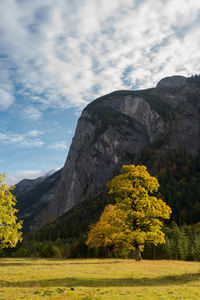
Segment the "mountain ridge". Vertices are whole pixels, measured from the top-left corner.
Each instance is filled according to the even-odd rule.
[[[166,151],[174,151],[182,147],[186,153],[196,156],[200,147],[199,135],[200,87],[194,80],[188,79],[182,76],[173,76],[162,79],[155,88],[145,90],[133,91],[116,91],[104,96],[98,98],[89,104],[83,111],[79,119],[74,137],[72,141],[66,162],[62,170],[59,174],[59,178],[53,187],[52,198],[45,202],[46,206],[36,213],[30,223],[29,230],[31,234],[49,222],[49,216],[56,218],[65,213],[75,206],[85,201],[87,198],[104,190],[106,184],[113,176],[117,174],[123,164],[139,163],[138,157],[146,148],[151,147],[152,143],[157,143],[162,140],[157,148],[154,148],[154,156],[158,159],[163,156]],[[156,161],[155,157],[151,167],[156,169]],[[19,197],[19,206],[21,201]]]

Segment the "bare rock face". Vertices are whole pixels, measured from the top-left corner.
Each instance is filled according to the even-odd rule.
[[[83,201],[89,195],[96,194],[105,188],[106,184],[119,170],[123,164],[133,162],[133,157],[152,141],[159,132],[163,131],[165,125],[162,119],[150,106],[142,97],[136,97],[133,95],[124,96],[111,94],[106,96],[104,100],[98,100],[94,103],[90,104],[83,112],[79,120],[74,138],[63,171],[61,181],[58,186],[56,194],[59,209],[58,214],[65,212],[75,205]]]
[[[48,222],[52,218],[56,218],[83,201],[89,196],[94,195],[100,192],[105,188],[108,181],[119,172],[123,164],[139,163],[137,159],[142,150],[148,147],[162,137],[162,142],[156,150],[156,157],[160,156],[168,150],[174,150],[180,147],[189,153],[196,155],[200,147],[199,130],[200,120],[199,116],[200,108],[200,89],[192,87],[186,78],[182,76],[173,76],[162,79],[155,88],[142,91],[117,91],[97,99],[88,105],[83,111],[78,123],[65,165],[56,178],[48,192],[43,194],[30,223],[29,231],[34,232]]]
[[[162,147],[163,148],[158,150],[158,154],[164,152],[168,149],[176,149],[181,146],[189,152],[194,154],[198,152],[199,144],[199,115],[193,104],[189,102],[188,85],[186,78],[182,76],[172,76],[172,77],[162,79],[155,89],[150,91],[151,97],[147,97],[147,94],[140,94],[123,91],[115,92],[100,98],[88,105],[84,110],[79,120],[74,138],[71,145],[67,160],[63,169],[61,180],[58,185],[56,192],[56,200],[58,204],[58,215],[67,211],[75,205],[85,200],[88,195],[93,195],[105,188],[106,184],[114,175],[118,173],[123,164],[127,164],[134,163],[137,154],[162,134],[166,137]],[[157,106],[161,106],[171,101],[171,117],[165,118],[158,113],[158,109],[153,106],[154,96],[159,96]],[[164,87],[168,89],[168,93],[159,92],[159,87]]]

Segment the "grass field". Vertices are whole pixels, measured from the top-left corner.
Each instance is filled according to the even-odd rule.
[[[145,261],[137,262],[133,260],[103,259],[60,260],[50,259],[6,259],[0,258],[0,300],[33,299],[108,299],[169,299],[200,299],[200,263],[194,262],[168,261]]]

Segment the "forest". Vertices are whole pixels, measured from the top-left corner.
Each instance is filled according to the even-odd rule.
[[[143,259],[162,259],[200,260],[200,188],[199,184],[200,176],[200,155],[193,157],[187,154],[183,151],[177,151],[169,152],[166,156],[158,161],[156,167],[152,168],[152,173],[156,174],[156,176],[160,185],[158,195],[171,207],[172,211],[170,220],[165,221],[164,230],[166,243],[156,246],[150,243],[145,243],[143,255]],[[88,197],[85,202],[78,205],[60,217],[17,245],[16,249],[5,249],[0,252],[0,256],[35,257],[84,258],[89,257],[108,257],[107,249],[102,247],[91,249],[86,246],[87,235],[90,224],[93,224],[97,222],[105,206],[114,203],[113,196],[108,194],[107,188],[103,192],[93,197]],[[114,257],[130,258],[135,256],[134,251],[124,248],[118,249],[113,254]],[[149,149],[141,154],[140,159],[142,162],[148,161],[149,169],[153,164],[149,157]]]

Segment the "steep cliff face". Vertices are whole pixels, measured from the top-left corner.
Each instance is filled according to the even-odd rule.
[[[37,213],[31,223],[32,227],[31,231],[34,231],[43,225],[48,215],[57,217],[64,213],[74,206],[84,201],[88,196],[96,194],[105,188],[106,184],[120,169],[123,164],[137,163],[139,153],[158,139],[162,138],[162,144],[155,150],[158,157],[162,155],[166,150],[181,148],[194,155],[198,152],[199,146],[199,125],[200,89],[188,81],[187,78],[180,76],[174,76],[163,79],[158,83],[156,88],[146,90],[134,91],[117,91],[97,99],[88,105],[84,110],[78,122],[77,128],[73,139],[65,165],[62,171],[61,178],[54,189],[53,198],[46,205],[44,209]]]
[[[155,89],[134,92],[124,91],[115,92],[100,98],[89,104],[83,112],[79,120],[77,128],[62,175],[61,181],[58,186],[56,193],[59,206],[59,214],[70,209],[70,208],[84,200],[87,195],[91,195],[97,193],[105,188],[106,183],[117,173],[123,164],[133,163],[136,159],[136,155],[162,134],[164,137],[163,145],[158,151],[158,156],[167,149],[176,149],[179,147],[186,149],[189,153],[196,154],[199,148],[199,100],[194,104],[190,99],[194,93],[198,99],[199,90],[189,85],[186,78],[181,76],[173,76],[161,80]]]
[[[155,93],[158,94],[173,107],[170,117],[167,121],[168,124],[167,137],[163,146],[163,149],[160,149],[160,151],[166,151],[166,149],[175,149],[179,148],[184,149],[189,153],[196,155],[198,152],[200,144],[199,143],[200,110],[200,85],[199,87],[186,78],[182,76],[173,76],[162,79],[156,86]]]
[[[165,123],[159,115],[150,106],[142,97],[131,95],[126,95],[126,92],[121,94],[107,95],[104,99],[100,99],[88,106],[83,112],[79,120],[77,128],[62,175],[56,194],[59,206],[59,214],[69,209],[75,205],[83,201],[89,195],[95,194],[104,189],[106,184],[119,170],[124,163],[131,163],[134,156],[150,143],[160,132],[164,131]]]

